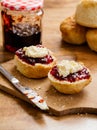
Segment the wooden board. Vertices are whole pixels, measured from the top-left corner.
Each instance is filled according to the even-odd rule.
[[[56,91],[50,84],[49,80],[46,78],[41,79],[39,80],[35,80],[26,78],[19,73],[15,68],[13,60],[2,64],[6,69],[20,80],[23,84],[28,86],[34,89],[46,100],[48,105],[51,109],[53,114],[58,116],[67,114],[76,113],[96,113],[97,115],[97,98],[96,100],[97,85],[96,87],[97,81],[96,79],[97,75],[97,53],[93,52],[89,49],[87,45],[83,45],[79,46],[67,44],[61,41],[61,34],[59,28],[60,24],[64,18],[65,18],[72,15],[70,14],[74,14],[75,7],[74,9],[74,7],[76,3],[73,2],[74,5],[69,5],[67,6],[62,4],[62,8],[60,8],[59,4],[56,4],[58,6],[55,10],[55,8],[46,8],[45,11],[43,22],[43,39],[42,37],[43,45],[44,45],[54,52],[59,60],[64,58],[64,56],[68,56],[67,55],[76,57],[78,61],[80,61],[84,62],[87,67],[91,70],[92,74],[92,81],[81,93],[73,95],[68,95],[62,94]],[[11,94],[24,100],[27,100],[15,89],[14,89],[12,85],[1,75],[0,76],[0,89],[1,89]],[[1,59],[0,58],[1,61],[5,61],[8,56],[9,56],[8,53],[2,52]],[[50,4],[50,7],[54,5],[56,5],[54,4]]]
[[[95,68],[96,69],[92,69],[93,67],[91,66],[92,72],[93,76],[92,77],[93,79],[91,83],[81,92],[79,94],[69,95],[62,94],[56,91],[51,85],[48,79],[49,78],[37,79],[29,79],[25,77],[17,71],[13,60],[7,62],[2,64],[4,68],[21,81],[22,84],[28,86],[32,88],[36,91],[46,100],[48,105],[51,109],[51,113],[58,116],[67,114],[76,113],[97,113],[97,98],[96,100],[97,91],[96,78],[97,72],[96,74],[97,68],[97,64],[96,67],[94,63],[94,65],[92,64]],[[1,89],[19,98],[27,101],[22,94],[17,91],[9,82],[6,78],[1,75],[0,76],[0,89]]]
[[[89,114],[82,114],[70,115],[66,115],[62,117],[58,117],[48,116],[48,114],[44,114],[44,113],[33,108],[31,105],[13,97],[0,90],[0,130],[28,130],[26,129],[32,130],[36,129],[37,130],[57,130],[63,129],[70,130],[80,130],[91,130],[91,127],[93,130],[97,130],[97,110],[91,109],[90,110],[91,113],[96,113],[95,115]],[[84,100],[87,98],[87,100],[91,98],[90,103],[92,102],[93,105],[90,104],[90,106],[97,108],[96,105],[96,87],[97,79],[95,82],[95,80],[97,76],[97,54],[92,52],[91,51],[87,46],[77,46],[79,47],[69,45],[62,43],[61,42],[61,37],[59,29],[60,22],[66,17],[71,15],[74,11],[76,3],[80,0],[52,0],[45,0],[45,6],[43,24],[43,44],[44,44],[53,51],[60,56],[69,54],[70,55],[75,55],[77,56],[77,60],[80,60],[84,62],[92,71],[93,77],[93,81],[82,93],[86,92],[86,98],[84,98]],[[0,39],[0,62],[4,62],[12,57],[12,54],[7,53],[3,50],[1,38]],[[6,83],[4,78],[2,78],[4,84],[5,85],[9,86],[7,80]],[[91,86],[91,92],[87,90],[89,86],[89,89]],[[4,66],[7,66],[6,69],[8,68],[7,64],[5,62]],[[0,37],[1,35],[1,27],[0,29]],[[72,110],[76,111],[75,108]],[[0,76],[0,81],[1,79],[1,74]],[[66,108],[65,110],[65,115],[66,113]],[[69,110],[68,114],[71,112]],[[83,98],[83,95],[80,97]],[[10,89],[5,88],[8,90]],[[4,87],[1,88],[4,89]],[[16,93],[16,91],[13,92]],[[64,4],[67,3],[69,4]],[[85,108],[86,104],[84,107]],[[85,110],[84,108],[83,111]]]

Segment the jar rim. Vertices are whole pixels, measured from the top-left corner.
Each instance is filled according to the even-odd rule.
[[[23,10],[34,11],[42,8],[43,6],[43,1],[45,0],[1,0],[1,6],[7,8],[5,9],[13,10],[22,11]]]

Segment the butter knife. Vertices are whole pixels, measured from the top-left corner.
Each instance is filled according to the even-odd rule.
[[[26,87],[22,85],[21,85],[20,81],[8,72],[5,68],[0,65],[0,71],[14,86],[14,87],[24,95],[25,95],[28,100],[29,100],[31,104],[33,104],[39,108],[41,110],[45,110],[43,111],[49,110],[49,108],[46,102],[42,97],[37,94],[37,92],[36,92],[32,89],[28,87]]]

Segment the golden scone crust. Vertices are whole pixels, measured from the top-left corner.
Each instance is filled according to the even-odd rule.
[[[16,55],[15,54],[14,60],[15,58],[15,63],[18,71],[20,72],[25,76],[29,78],[39,78],[46,77],[47,76],[49,71],[53,66],[56,62],[56,58],[53,56],[52,56],[54,60],[53,61],[52,63],[48,64],[47,65],[38,63],[34,65],[31,65],[23,61]]]
[[[48,76],[48,77],[51,82],[51,83],[59,92],[67,94],[72,94],[80,92],[80,91],[90,83],[92,78],[91,77],[90,70],[84,66],[85,65],[81,62],[74,61],[64,60],[63,60],[59,63],[55,65],[57,66],[55,66],[49,71]],[[55,74],[58,77],[60,78],[57,78],[53,75]],[[68,77],[70,81],[63,79],[66,78],[68,79]],[[70,73],[71,74],[71,76],[72,76],[73,73],[73,77],[72,77],[70,77]],[[80,71],[79,75],[77,72],[79,72]],[[80,78],[82,79],[79,79]],[[61,79],[63,80],[60,80]]]
[[[79,4],[77,6],[75,13],[75,19],[77,23],[81,25],[86,27],[97,28],[97,0],[81,0]]]
[[[56,89],[57,90],[62,93],[67,94],[72,94],[79,93],[85,86],[86,88],[86,84],[87,86],[91,81],[91,76],[89,79],[85,79],[78,81],[77,81],[73,83],[72,83],[65,81],[60,81],[54,78],[54,76],[53,76],[49,73],[48,72],[48,77],[51,83]]]
[[[79,45],[85,43],[86,39],[86,30],[88,30],[84,27],[79,25],[75,22],[75,20],[74,16],[73,16],[66,18],[60,25],[60,30],[62,34],[62,38],[64,42],[65,41],[68,43]]]
[[[89,31],[88,29],[86,36],[87,42],[91,50],[96,51],[97,53],[97,29],[90,29]]]

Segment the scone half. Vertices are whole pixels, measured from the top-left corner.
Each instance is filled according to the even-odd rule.
[[[22,61],[22,57],[21,59],[18,55],[15,54],[14,60],[15,58],[15,64],[17,68],[17,70],[25,76],[29,78],[42,78],[47,76],[50,69],[53,67],[56,62],[56,59],[52,54],[51,58],[52,56],[53,61],[47,64],[36,63],[33,65],[28,63],[23,60]],[[39,51],[38,53],[40,53]]]
[[[77,78],[79,77],[75,75],[78,75],[77,71],[76,73],[73,73],[73,77],[72,79],[72,76],[70,80],[72,81],[65,80],[62,80],[57,78],[52,74],[52,70],[49,71],[48,76],[48,77],[50,81],[53,86],[54,87],[60,92],[66,94],[73,94],[78,93],[91,82],[92,79],[90,73],[89,69],[85,68],[85,73],[88,73],[86,74],[87,78],[85,78],[85,77],[79,80],[78,79],[74,81],[73,82],[72,80],[74,77],[74,75],[76,79]],[[63,78],[62,74],[61,76],[58,77],[61,78],[62,77]],[[81,75],[78,76],[81,77]]]

